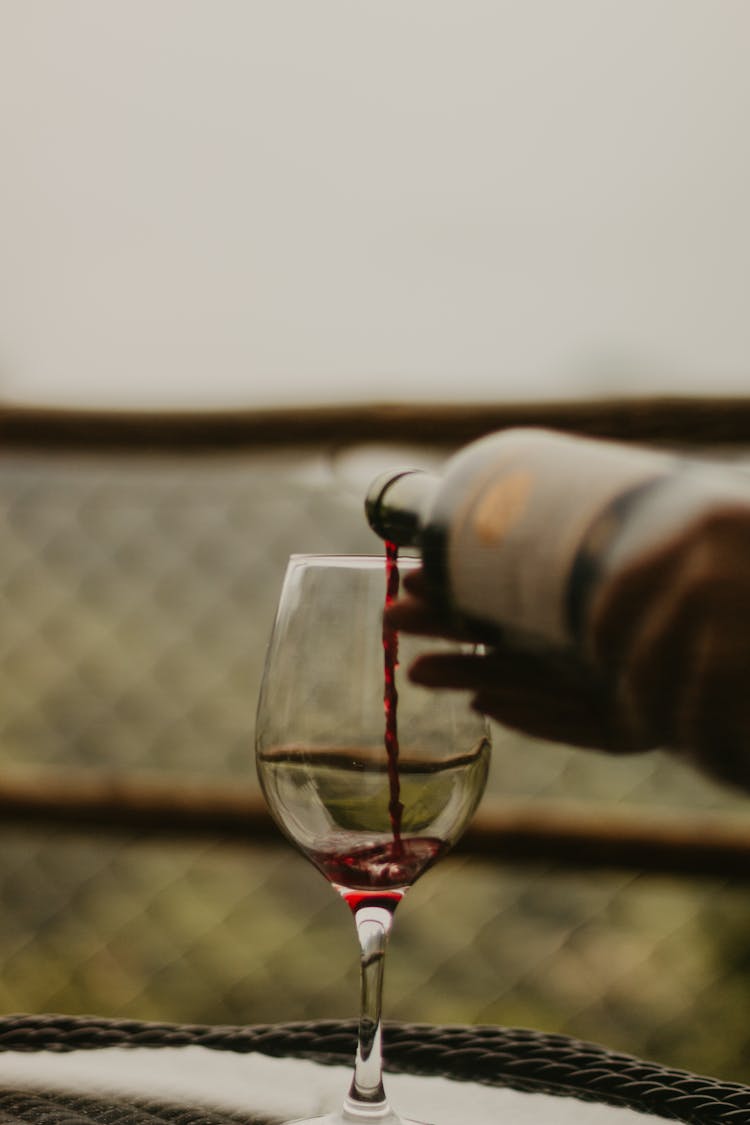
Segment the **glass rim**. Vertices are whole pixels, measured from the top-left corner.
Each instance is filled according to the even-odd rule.
[[[316,565],[328,565],[332,567],[349,566],[353,568],[360,567],[384,567],[387,562],[385,555],[367,554],[337,554],[315,553],[294,553],[289,556],[288,562],[290,566],[303,564]],[[399,565],[419,564],[420,560],[416,555],[399,556],[398,561]]]

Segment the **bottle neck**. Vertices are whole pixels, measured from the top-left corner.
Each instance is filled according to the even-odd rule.
[[[365,509],[368,523],[380,538],[403,547],[420,547],[425,518],[439,483],[439,478],[422,470],[408,469],[382,474],[370,486],[365,503]]]

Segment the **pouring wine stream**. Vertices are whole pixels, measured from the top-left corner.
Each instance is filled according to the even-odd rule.
[[[382,631],[384,655],[384,696],[385,730],[384,741],[386,750],[389,785],[389,813],[393,835],[394,858],[400,859],[402,855],[401,830],[403,807],[400,796],[398,721],[398,692],[396,682],[396,673],[398,666],[398,633],[384,622]],[[389,606],[398,597],[400,582],[398,563],[398,545],[387,540],[385,544],[386,564],[386,583],[385,606]]]

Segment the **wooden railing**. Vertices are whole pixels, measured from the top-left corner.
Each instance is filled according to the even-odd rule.
[[[404,441],[426,444],[461,444],[490,431],[516,425],[537,425],[627,441],[662,442],[709,446],[738,446],[750,444],[750,396],[743,398],[668,397],[548,402],[462,404],[379,404],[355,406],[239,411],[148,413],[57,410],[13,407],[0,408],[0,448],[18,448],[134,451],[227,451],[267,444],[307,444],[319,442]]]
[[[458,853],[506,864],[547,863],[575,869],[625,869],[660,874],[750,879],[750,796],[747,815],[689,814],[672,809],[636,812],[596,804],[485,801],[457,848]],[[98,835],[142,835],[232,840],[236,842],[279,844],[282,838],[258,792],[238,784],[181,783],[172,779],[98,777],[90,772],[61,772],[44,768],[31,771],[6,770],[0,773],[0,824],[49,824]]]

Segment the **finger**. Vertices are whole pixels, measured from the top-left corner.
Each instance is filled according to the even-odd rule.
[[[571,745],[596,747],[618,753],[640,750],[653,743],[633,737],[630,729],[620,722],[609,695],[601,683],[572,661],[542,661],[536,654],[501,652],[484,655],[466,654],[428,654],[415,661],[408,674],[412,680],[431,688],[472,691],[474,707],[503,724],[533,736]]]
[[[385,606],[383,620],[385,625],[392,629],[417,635],[441,638],[477,645],[497,642],[497,631],[480,624],[470,624],[453,618],[437,609],[420,597],[408,593]]]
[[[462,639],[461,631],[419,597],[407,594],[393,602],[385,608],[383,618],[385,624],[390,628],[398,631],[402,630],[416,635],[436,637],[444,637],[448,639]]]
[[[436,654],[430,653],[418,657],[409,668],[409,679],[419,685],[432,688],[445,688],[474,691],[484,686],[492,686],[496,678],[496,672],[488,666],[486,657],[469,653],[447,653]]]
[[[633,753],[652,748],[652,742],[633,738],[629,731],[614,722],[609,700],[605,696],[593,692],[572,695],[567,691],[548,690],[541,707],[538,694],[525,693],[521,690],[494,690],[484,689],[475,695],[472,706],[505,726],[531,736],[566,745],[606,751],[615,754]]]
[[[544,707],[540,707],[538,698],[516,693],[492,691],[481,691],[471,701],[474,708],[502,725],[525,735],[564,745],[617,752],[638,749],[630,745],[626,746],[614,741],[602,723],[596,710],[591,708],[587,701],[547,697]]]
[[[526,659],[520,655],[512,656],[501,652],[484,654],[466,652],[462,653],[427,653],[420,656],[414,661],[409,670],[409,677],[414,682],[427,687],[477,691],[481,689],[509,688],[515,691],[521,690],[536,696],[537,700],[548,688],[545,678],[539,676],[539,662]]]
[[[598,675],[571,653],[556,653],[517,647],[510,643],[501,642],[486,651],[476,652],[429,652],[420,656],[411,668],[414,678],[431,686],[441,686],[442,680],[453,676],[461,682],[457,686],[502,688],[527,691],[535,696],[539,705],[543,705],[548,692],[579,694],[598,692],[601,686]]]
[[[403,589],[419,597],[425,597],[425,588],[424,571],[420,568],[404,573],[402,583]]]

